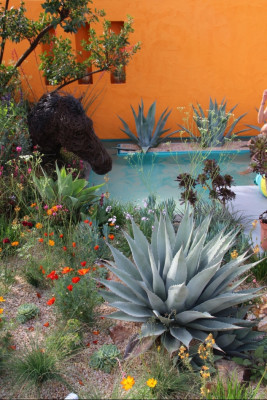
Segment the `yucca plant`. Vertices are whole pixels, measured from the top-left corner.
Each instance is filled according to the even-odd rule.
[[[246,114],[246,112],[237,118],[230,125],[229,122],[233,112],[237,106],[236,104],[232,109],[230,109],[227,113],[226,108],[226,101],[222,100],[221,104],[218,104],[216,100],[214,101],[210,98],[209,108],[207,116],[199,104],[195,108],[192,104],[193,112],[194,112],[193,119],[196,125],[199,135],[195,135],[194,133],[184,126],[178,125],[181,129],[179,131],[184,131],[188,133],[194,141],[199,142],[202,148],[213,146],[220,146],[224,144],[226,138],[231,138],[232,135],[236,135],[243,132],[249,130],[248,128],[233,132],[237,124]]]
[[[226,234],[220,232],[210,240],[206,240],[210,222],[209,216],[196,228],[194,222],[194,217],[187,207],[176,234],[167,214],[155,220],[154,227],[150,244],[136,224],[132,221],[133,238],[124,233],[132,252],[133,262],[108,243],[116,263],[107,263],[107,268],[112,271],[123,283],[107,280],[99,280],[110,291],[100,290],[101,294],[110,306],[119,309],[106,317],[129,321],[134,321],[142,323],[139,339],[151,336],[155,339],[160,336],[161,342],[170,353],[176,351],[182,343],[188,347],[193,338],[203,342],[209,333],[230,332],[251,326],[251,322],[237,317],[233,312],[237,305],[257,297],[258,288],[237,291],[238,286],[245,280],[244,274],[257,263],[244,264],[248,257],[245,253],[223,265],[224,256],[234,243],[237,233],[230,232]],[[221,351],[231,340],[230,334],[214,344],[214,348]],[[241,280],[236,279],[242,274]]]
[[[146,153],[150,147],[155,147],[166,140],[169,137],[178,132],[177,130],[163,137],[161,136],[171,129],[164,129],[167,120],[171,112],[171,109],[168,113],[168,107],[164,110],[155,127],[155,121],[156,101],[152,103],[145,118],[144,111],[144,106],[142,98],[141,100],[141,105],[138,106],[138,116],[132,106],[131,107],[134,116],[136,132],[137,136],[131,131],[127,123],[120,117],[119,118],[123,124],[124,128],[125,129],[121,129],[128,137],[142,149],[142,152]]]

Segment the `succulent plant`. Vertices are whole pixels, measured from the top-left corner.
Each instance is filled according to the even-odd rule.
[[[33,303],[25,303],[18,307],[16,319],[21,323],[24,323],[38,315],[40,313],[40,309]]]
[[[146,153],[150,147],[157,147],[161,143],[165,141],[169,137],[178,132],[177,130],[170,133],[162,137],[163,134],[169,131],[169,129],[164,129],[167,120],[171,112],[172,111],[167,112],[168,108],[164,110],[155,127],[155,120],[156,102],[153,102],[148,111],[147,117],[145,117],[144,112],[144,106],[142,98],[141,101],[141,105],[138,106],[138,116],[132,106],[131,107],[134,117],[135,121],[135,125],[137,136],[131,131],[127,123],[120,117],[119,118],[123,124],[124,128],[125,129],[121,129],[129,138],[141,148],[143,153]]]
[[[161,342],[170,353],[177,351],[181,344],[189,347],[191,339],[204,340],[210,332],[215,336],[222,332],[229,335],[215,342],[214,347],[221,351],[231,339],[230,335],[233,331],[252,326],[250,322],[236,316],[237,305],[248,301],[258,296],[259,288],[236,291],[245,278],[244,274],[257,263],[243,264],[250,257],[245,253],[223,264],[224,255],[231,248],[234,243],[237,232],[232,231],[226,234],[220,232],[211,239],[207,240],[207,234],[210,222],[209,216],[196,228],[193,214],[187,207],[176,234],[167,214],[155,220],[154,227],[150,243],[132,220],[133,238],[124,233],[132,252],[133,262],[108,243],[116,263],[108,263],[106,267],[120,279],[123,283],[107,280],[99,280],[109,291],[100,289],[100,293],[111,306],[120,310],[107,315],[107,317],[127,321],[134,321],[142,323],[141,330],[139,335],[140,339],[151,336],[155,339],[161,337]],[[241,279],[236,278],[242,275]]]
[[[93,353],[90,359],[89,365],[94,369],[100,369],[107,373],[110,373],[112,368],[116,365],[118,357],[119,359],[120,357],[120,352],[116,346],[112,344],[105,344],[97,351]]]

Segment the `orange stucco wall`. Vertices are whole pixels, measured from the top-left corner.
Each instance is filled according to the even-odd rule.
[[[240,129],[247,123],[257,125],[257,114],[254,107],[259,107],[263,90],[267,87],[267,51],[266,18],[267,0],[134,0],[95,0],[94,5],[106,11],[106,18],[112,21],[123,21],[128,13],[134,18],[134,33],[131,38],[132,42],[142,41],[142,50],[136,54],[126,70],[127,76],[125,84],[111,84],[108,72],[99,80],[94,76],[93,90],[103,90],[96,103],[97,107],[92,118],[94,122],[96,132],[102,139],[127,138],[120,130],[121,123],[117,117],[118,114],[129,123],[130,127],[134,127],[130,104],[136,108],[142,96],[146,109],[155,99],[157,102],[157,118],[166,107],[173,109],[166,126],[175,131],[178,123],[182,124],[184,115],[176,109],[183,106],[189,109],[189,103],[200,103],[203,108],[207,110],[210,97],[219,101],[225,98],[229,109],[238,103],[235,113],[236,117],[247,111],[247,115],[239,124]],[[44,85],[44,80],[38,71],[36,59],[33,55],[22,67],[28,78],[36,99],[49,88]],[[38,15],[41,9],[39,0],[25,0],[26,6],[30,17]],[[24,44],[7,46],[5,60],[15,57],[13,49],[20,55]],[[68,87],[68,91],[78,96],[87,86],[74,84]],[[38,59],[39,48],[35,54]],[[11,0],[11,5],[16,3]],[[73,41],[75,47],[75,37]]]

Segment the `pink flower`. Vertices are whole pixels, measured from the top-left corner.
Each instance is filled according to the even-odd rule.
[[[22,150],[22,147],[18,146],[17,145],[16,150],[19,154]]]
[[[32,170],[31,168],[28,168],[27,172],[30,174]]]
[[[254,280],[251,282],[256,283],[257,283],[257,280],[256,279],[252,279]]]

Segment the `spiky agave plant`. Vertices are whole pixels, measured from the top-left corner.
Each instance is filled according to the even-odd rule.
[[[193,214],[187,209],[176,234],[168,217],[160,216],[159,222],[156,218],[150,244],[133,221],[132,224],[134,238],[124,233],[131,249],[134,262],[131,261],[113,246],[109,245],[115,261],[107,264],[107,268],[112,271],[123,283],[107,280],[99,280],[110,291],[100,290],[101,294],[111,307],[119,309],[106,317],[128,321],[134,321],[142,323],[139,338],[152,336],[161,338],[161,342],[170,353],[176,351],[182,343],[188,347],[192,339],[204,340],[210,332],[219,333],[241,329],[250,325],[246,321],[233,315],[233,307],[257,297],[258,288],[235,291],[245,278],[237,279],[257,263],[243,265],[248,257],[245,253],[225,264],[221,263],[225,254],[234,243],[236,233],[231,232],[227,234],[221,232],[207,242],[206,237],[210,222],[209,216],[196,228],[194,224]],[[214,347],[220,350],[224,347],[215,343]]]

